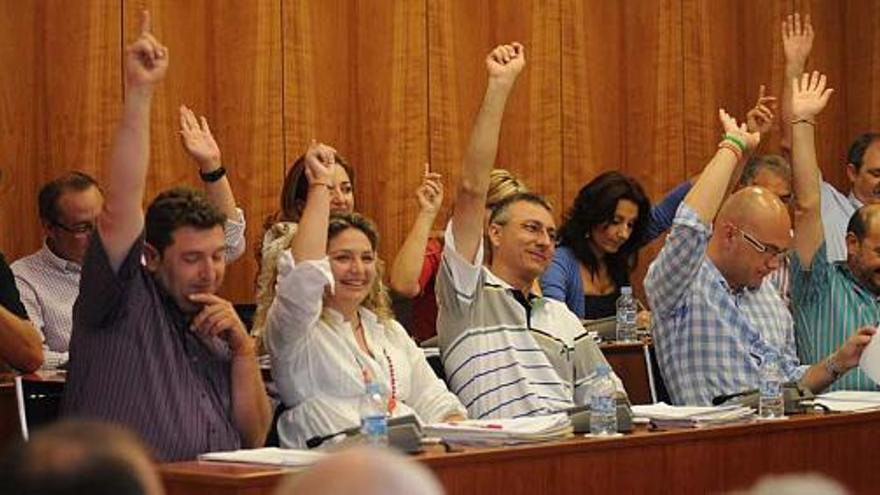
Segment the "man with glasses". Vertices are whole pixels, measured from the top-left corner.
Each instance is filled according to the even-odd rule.
[[[792,299],[799,356],[804,362],[815,363],[822,362],[836,377],[858,364],[847,360],[835,349],[851,338],[850,333],[863,324],[872,327],[880,322],[880,306],[877,301],[880,294],[880,205],[863,205],[849,219],[845,235],[846,261],[829,261],[828,251],[830,246],[826,221],[822,207],[820,174],[817,163],[815,144],[815,118],[827,104],[831,90],[825,88],[825,76],[814,72],[810,77],[805,74],[798,85],[793,85],[792,110],[792,146],[795,186],[799,215],[794,238],[795,254],[792,258]],[[842,389],[876,390],[877,386],[860,368],[838,380],[833,387]]]
[[[485,58],[490,80],[463,159],[462,173],[452,219],[445,233],[445,242],[436,288],[439,309],[437,327],[447,381],[473,418],[499,418],[545,414],[587,402],[596,366],[607,363],[594,341],[587,336],[579,320],[562,302],[542,297],[531,292],[536,280],[551,262],[555,249],[556,226],[549,205],[542,197],[529,193],[516,193],[493,207],[484,239],[484,215],[491,171],[495,160],[504,106],[517,77],[525,64],[523,46],[514,43],[497,47]],[[490,243],[492,256],[488,266],[483,266],[484,242]],[[617,379],[618,390],[623,393],[623,387]]]
[[[791,316],[774,287],[764,278],[777,268],[791,245],[791,221],[785,204],[774,194],[760,187],[745,187],[724,201],[725,193],[744,154],[758,146],[761,134],[748,132],[722,110],[719,114],[726,133],[717,151],[680,207],[666,243],[649,269],[644,285],[656,322],[654,334],[658,360],[672,400],[675,404],[710,405],[715,397],[758,388],[761,364],[775,355],[787,381],[798,381],[815,392],[837,379],[824,365],[802,366],[796,354]],[[846,343],[837,353],[841,367],[852,367],[857,361],[870,335],[859,335]]]
[[[39,213],[46,239],[40,250],[14,262],[11,267],[29,318],[43,336],[44,367],[55,368],[68,361],[68,347],[72,325],[72,308],[79,292],[81,267],[89,241],[104,202],[103,194],[94,178],[82,172],[72,170],[42,186],[38,196]],[[227,220],[224,226],[227,262],[231,262],[240,257],[245,249],[245,224],[243,212],[236,204],[225,170],[220,163],[220,151],[204,120],[181,130],[183,146],[198,164],[208,199],[226,215]]]
[[[75,171],[66,173],[43,186],[38,195],[39,214],[45,235],[44,243],[40,250],[16,261],[10,265],[30,321],[42,333],[45,367],[57,367],[68,360],[68,347],[72,325],[72,308],[78,294],[81,269],[86,250],[98,216],[103,206],[103,195],[95,179],[85,173]]]

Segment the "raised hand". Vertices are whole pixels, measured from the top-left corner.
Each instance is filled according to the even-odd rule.
[[[525,50],[523,45],[517,42],[513,42],[509,44],[500,45],[493,49],[486,58],[486,65],[490,78],[500,81],[513,83],[517,77],[525,66]]]
[[[443,201],[444,193],[441,174],[430,171],[430,165],[425,163],[425,170],[422,182],[416,191],[416,195],[420,208],[422,212],[436,215],[439,211]]]
[[[775,105],[776,97],[770,96],[765,96],[765,86],[761,84],[758,98],[754,107],[746,114],[747,126],[748,132],[757,132],[761,134],[769,132],[772,127],[775,116],[772,109]]]
[[[747,151],[751,151],[757,148],[760,143],[761,134],[757,132],[750,132],[745,123],[741,124],[737,123],[735,118],[731,116],[723,109],[719,109],[719,117],[725,132],[737,138],[746,145]]]
[[[826,106],[830,97],[834,90],[830,88],[826,88],[826,76],[815,70],[812,74],[804,73],[799,80],[796,78],[791,80],[792,92],[792,99],[791,104],[793,121],[802,120],[810,120],[820,113]]]
[[[163,45],[152,35],[150,15],[148,11],[143,10],[139,38],[126,48],[125,70],[127,83],[130,88],[141,87],[150,87],[163,79],[166,73],[169,62],[169,49]]]
[[[199,120],[191,110],[182,104],[179,109],[180,117],[180,134],[182,144],[191,157],[198,162],[203,172],[208,172],[221,167],[221,152],[210,130],[206,119],[203,115]]]
[[[782,22],[782,34],[784,53],[786,64],[792,64],[800,67],[801,71],[804,67],[812,49],[814,37],[814,33],[809,14],[804,16],[803,23],[799,13],[787,16],[787,19]]]
[[[305,172],[310,184],[323,184],[329,187],[334,183],[334,173],[336,150],[330,146],[319,143],[313,140],[308,149],[305,155]]]

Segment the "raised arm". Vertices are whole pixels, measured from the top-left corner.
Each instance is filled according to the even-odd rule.
[[[422,290],[419,280],[424,262],[424,255],[429,236],[435,220],[443,201],[444,194],[441,174],[432,172],[429,165],[425,163],[425,170],[422,182],[416,191],[416,196],[419,206],[419,213],[404,243],[398,253],[391,268],[389,280],[391,288],[401,295],[409,298],[416,297]]]
[[[330,147],[313,141],[305,155],[305,173],[309,183],[309,188],[306,203],[300,221],[297,234],[293,239],[291,250],[294,260],[298,263],[303,261],[323,259],[326,255],[330,210],[330,202],[332,197],[333,173],[336,151]]]
[[[168,49],[156,40],[150,32],[150,14],[145,11],[142,15],[141,31],[138,39],[127,47],[125,55],[125,69],[126,91],[122,117],[115,133],[107,166],[107,193],[103,211],[99,218],[98,226],[101,238],[113,269],[118,270],[130,249],[143,230],[144,216],[142,205],[149,159],[150,119],[151,101],[155,85],[164,78],[169,62]]]
[[[763,136],[771,130],[775,117],[773,110],[775,106],[776,97],[765,95],[765,86],[761,85],[759,91],[759,95],[754,107],[748,111],[746,117],[748,132],[757,132]]]
[[[732,183],[736,182],[735,172],[744,159],[744,155],[757,147],[760,142],[760,134],[756,132],[748,132],[745,124],[738,125],[735,119],[720,108],[719,117],[725,132],[725,136],[711,161],[707,164],[689,193],[683,201],[693,209],[704,223],[708,225],[712,223]]]
[[[801,263],[805,267],[811,266],[813,257],[824,239],[824,233],[821,215],[821,175],[817,164],[815,141],[815,118],[826,106],[834,90],[826,87],[826,76],[815,71],[811,74],[804,73],[800,78],[794,78],[790,81],[792,98],[790,105],[791,111],[792,153],[794,193],[798,212],[795,224],[794,245]]]
[[[809,14],[804,16],[803,22],[798,12],[784,19],[781,26],[785,63],[785,68],[782,98],[782,150],[790,150],[792,139],[792,129],[789,125],[792,119],[792,111],[791,107],[792,89],[790,81],[801,76],[804,72],[808,58],[812,49],[814,37],[814,33]]]
[[[473,263],[478,264],[482,261],[475,259],[482,235],[484,213],[490,175],[497,153],[498,143],[502,119],[507,100],[517,78],[525,65],[524,47],[518,43],[514,42],[507,45],[499,45],[486,58],[486,65],[489,76],[485,95],[471,133],[470,140],[463,159],[461,179],[458,188],[453,213],[452,228],[457,250],[464,258]]]

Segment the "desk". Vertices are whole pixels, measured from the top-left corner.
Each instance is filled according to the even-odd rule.
[[[653,404],[652,400],[647,364],[645,358],[645,347],[651,343],[634,342],[618,343],[603,343],[599,345],[602,352],[611,367],[623,383],[632,404]]]
[[[415,457],[436,472],[449,494],[507,494],[512,495],[598,493],[708,493],[747,487],[764,474],[790,472],[822,472],[844,483],[855,493],[870,493],[880,486],[880,464],[872,454],[880,437],[880,411],[876,412],[801,416],[785,421],[666,432],[651,432],[642,427],[632,434],[620,438],[599,440],[580,437],[564,441],[499,449],[477,449],[447,454],[425,454]],[[223,495],[268,494],[285,473],[280,469],[254,466],[185,462],[162,465],[160,469],[169,495],[208,493]]]

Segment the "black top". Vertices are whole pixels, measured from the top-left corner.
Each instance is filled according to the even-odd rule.
[[[616,315],[616,302],[620,295],[619,288],[613,292],[606,295],[584,295],[585,306],[585,312],[584,319],[589,320],[595,320]]]
[[[1,252],[0,254],[0,304],[12,313],[21,318],[27,319],[27,314],[25,308],[21,302],[19,292],[15,284],[14,277]]]

